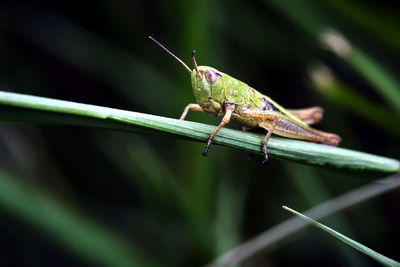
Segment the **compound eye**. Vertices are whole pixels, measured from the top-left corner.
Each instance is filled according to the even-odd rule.
[[[204,72],[204,73],[206,80],[209,85],[213,85],[217,82],[218,76],[218,74],[212,70],[208,69],[207,68]]]

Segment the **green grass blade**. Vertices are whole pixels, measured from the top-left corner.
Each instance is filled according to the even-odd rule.
[[[398,29],[400,25],[395,9],[390,12],[382,12],[373,5],[367,5],[353,1],[352,2],[344,0],[335,0],[333,1],[320,1],[318,4],[328,8],[332,12],[339,13],[342,20],[361,29],[371,35],[371,39],[375,39],[385,43],[393,48],[394,52],[400,51],[400,39],[397,38]]]
[[[341,58],[362,75],[364,79],[368,81],[375,89],[392,107],[398,114],[400,111],[400,86],[398,82],[389,71],[386,70],[382,65],[375,61],[361,49],[352,45],[350,41],[337,32],[332,30],[326,30],[321,33],[319,37],[322,44],[329,48],[334,53]]]
[[[352,247],[369,256],[378,262],[385,266],[400,266],[400,263],[389,258],[363,245],[358,242],[353,240],[342,234],[306,216],[286,206],[282,206],[283,209],[287,210],[296,215],[308,221],[315,226],[319,228],[333,236],[344,243]]]
[[[0,122],[7,123],[14,122],[60,124],[87,126],[136,132],[158,132],[171,134],[176,136],[205,142],[213,131],[215,126],[140,113],[98,106],[27,95],[0,91]],[[382,172],[387,173],[400,172],[400,161],[393,159],[351,150],[289,139],[275,137],[270,139],[268,146],[269,156],[287,159],[307,164],[327,167],[370,172]],[[214,139],[214,143],[226,146],[242,149],[261,154],[260,150],[264,135],[223,128]]]
[[[259,253],[264,252],[268,249],[273,247],[275,248],[284,240],[308,226],[311,223],[297,217],[292,217],[267,230],[256,236],[240,244],[232,250],[228,251],[210,263],[205,266],[210,267],[220,267],[231,266],[244,262]],[[396,174],[374,182],[362,187],[351,191],[322,203],[314,207],[306,212],[307,216],[317,219],[322,219],[370,199],[396,189],[400,188],[400,174]]]
[[[358,48],[353,46],[350,41],[346,39],[337,32],[328,30],[323,21],[314,10],[311,5],[305,5],[297,1],[291,1],[291,5],[297,5],[296,8],[287,8],[288,3],[282,1],[270,0],[264,2],[275,8],[311,36],[319,40],[323,46],[328,46],[335,53],[346,62],[355,70],[359,72],[394,109],[400,113],[400,85],[393,75],[385,69],[382,65],[375,61],[368,55]]]
[[[60,244],[87,261],[103,266],[158,266],[155,260],[148,258],[141,252],[126,240],[110,229],[98,222],[86,216],[58,200],[47,192],[38,189],[22,182],[16,177],[1,169],[0,170],[0,206],[2,210],[5,210],[27,222],[29,226],[33,226],[37,229],[43,231],[43,236],[50,237]]]
[[[397,80],[383,67],[373,60],[366,54],[361,51],[362,50],[356,48],[352,48],[352,52],[344,59],[365,78],[369,83],[373,85],[379,94],[394,108],[397,113],[400,113],[400,86]]]
[[[398,119],[395,113],[383,106],[369,99],[341,81],[337,80],[335,76],[328,66],[319,64],[310,71],[310,77],[316,90],[322,95],[328,99],[337,106],[348,110],[364,120],[369,124],[380,128],[386,132],[384,133],[389,133],[399,138],[400,136],[400,128],[393,126]]]

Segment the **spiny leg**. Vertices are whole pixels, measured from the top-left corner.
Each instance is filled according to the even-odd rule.
[[[263,154],[264,152],[264,157],[263,164],[264,164],[268,161],[267,148],[267,144],[272,133],[276,126],[279,119],[279,116],[276,116],[272,121],[272,122],[270,126],[267,130],[268,131],[263,141],[262,150]]]
[[[211,144],[214,138],[222,127],[227,124],[230,120],[232,113],[234,109],[235,105],[227,105],[225,109],[225,114],[221,122],[214,131],[209,138],[205,149],[203,153],[202,152],[203,156],[207,156],[208,151]]]
[[[258,126],[267,130],[268,131],[264,139],[262,146],[262,151],[264,154],[264,159],[263,163],[266,163],[268,159],[267,152],[267,147],[266,147],[269,139],[279,120],[279,115],[280,114],[275,111],[264,111],[245,109],[241,109],[240,114],[240,115],[244,117],[253,119],[253,121],[258,123]]]
[[[202,112],[203,111],[201,107],[199,106],[201,105],[195,104],[188,104],[184,110],[180,118],[180,120],[184,120],[189,110],[198,111]]]

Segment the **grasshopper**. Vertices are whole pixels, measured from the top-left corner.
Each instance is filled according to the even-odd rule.
[[[242,82],[214,68],[207,66],[198,66],[195,59],[195,50],[192,51],[192,62],[195,69],[192,70],[181,60],[151,36],[148,37],[162,48],[166,52],[178,61],[190,73],[193,92],[196,100],[197,104],[188,104],[181,115],[180,120],[184,120],[189,110],[205,112],[217,117],[223,116],[221,123],[218,125],[209,138],[202,156],[207,155],[210,146],[220,129],[232,120],[237,121],[245,131],[250,129],[261,128],[268,130],[262,143],[261,150],[264,155],[263,163],[267,162],[268,158],[267,151],[267,143],[272,133],[285,137],[336,146],[338,145],[341,139],[338,135],[317,130],[308,126],[321,121],[323,110],[319,107],[314,107],[302,109],[289,110],[284,108],[267,96],[262,94],[253,88]]]

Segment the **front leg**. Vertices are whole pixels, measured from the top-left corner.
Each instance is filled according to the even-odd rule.
[[[212,136],[210,136],[205,149],[203,153],[202,152],[203,156],[207,156],[208,151],[211,144],[214,138],[222,127],[228,123],[230,121],[232,113],[235,107],[235,105],[233,104],[226,104],[225,107],[225,113],[223,118],[221,122],[211,135]]]
[[[195,104],[188,104],[184,110],[180,118],[180,120],[184,120],[189,110],[198,111],[203,112],[203,109],[199,106],[201,105]]]

